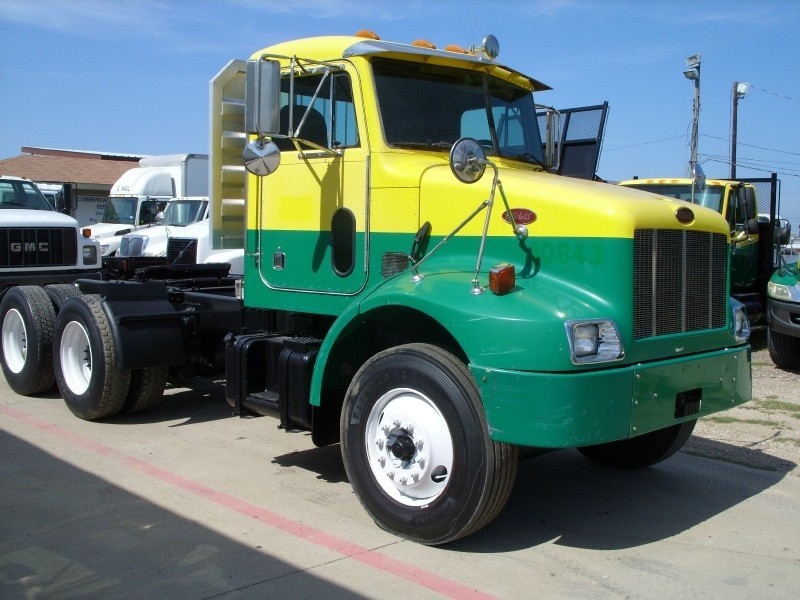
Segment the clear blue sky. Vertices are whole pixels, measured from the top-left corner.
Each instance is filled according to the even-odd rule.
[[[800,3],[796,0],[705,1],[563,0],[519,1],[451,0],[0,0],[0,158],[16,156],[22,145],[137,154],[208,152],[208,82],[231,58],[246,58],[255,50],[278,41],[315,35],[350,34],[367,27],[387,40],[405,42],[424,37],[441,47],[451,42],[467,46],[491,32],[500,40],[499,60],[552,86],[555,90],[537,95],[538,102],[564,108],[608,101],[611,107],[598,174],[610,180],[652,176],[684,176],[689,158],[694,84],[683,77],[686,56],[702,53],[699,158],[708,177],[727,177],[733,81],[751,83],[749,94],[739,102],[738,176],[763,177],[776,170],[782,182],[783,215],[791,219],[795,234],[800,224]]]

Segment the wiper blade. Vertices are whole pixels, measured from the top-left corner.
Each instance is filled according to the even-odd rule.
[[[543,161],[531,153],[525,153],[509,156],[507,158],[526,161],[525,162],[537,164],[547,170],[547,168]]]
[[[448,149],[452,147],[452,143],[448,142],[431,142],[427,143],[423,142],[404,142],[400,141],[393,144],[394,146],[399,147],[419,149]]]

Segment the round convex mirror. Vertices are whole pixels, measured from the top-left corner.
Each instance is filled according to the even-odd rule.
[[[258,176],[265,176],[270,174],[276,170],[280,163],[280,151],[277,145],[272,142],[266,142],[259,140],[254,140],[245,147],[243,154],[244,165],[249,172]]]
[[[472,183],[476,182],[483,176],[486,166],[486,155],[484,150],[478,141],[472,138],[462,138],[455,142],[450,152],[450,166],[452,171],[456,178],[465,183]]]

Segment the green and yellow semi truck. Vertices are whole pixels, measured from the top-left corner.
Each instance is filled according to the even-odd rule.
[[[259,50],[247,61],[232,61],[211,81],[211,240],[217,250],[244,250],[244,277],[230,278],[225,264],[171,265],[139,269],[132,280],[80,281],[80,293],[30,321],[52,319],[52,340],[43,335],[36,346],[52,347],[53,377],[70,410],[85,420],[149,408],[159,400],[168,372],[187,372],[192,366],[224,367],[228,401],[239,414],[276,414],[286,431],[309,430],[315,445],[340,443],[345,467],[357,496],[378,525],[398,535],[432,546],[458,539],[490,523],[512,492],[520,453],[575,447],[596,463],[626,469],[646,467],[670,456],[684,444],[699,417],[741,404],[751,397],[749,330],[743,306],[729,298],[730,231],[725,220],[713,210],[626,189],[552,174],[533,96],[548,86],[497,61],[497,41],[490,36],[476,49],[390,42],[365,34],[295,40]],[[3,333],[3,352],[24,342]]]
[[[774,363],[781,368],[800,369],[800,295],[797,290],[797,265],[785,265],[781,259],[781,247],[789,242],[790,228],[787,222],[779,217],[780,212],[777,175],[773,174],[771,178],[736,180],[701,178],[646,178],[623,181],[619,185],[689,202],[715,210],[726,218],[731,235],[731,296],[745,305],[751,326],[766,328],[769,353]]]

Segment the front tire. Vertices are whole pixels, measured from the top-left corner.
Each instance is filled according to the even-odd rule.
[[[125,403],[130,384],[131,371],[117,368],[115,350],[110,327],[99,297],[95,295],[81,295],[66,301],[61,309],[56,320],[53,344],[54,352],[55,378],[59,389],[70,411],[81,419],[94,420],[110,416],[119,412]]]
[[[579,448],[578,449],[586,458],[598,464],[616,469],[631,470],[649,467],[672,456],[683,446],[690,436],[696,424],[696,419],[624,440]]]
[[[436,347],[422,344],[409,344],[381,352],[366,362],[353,379],[345,397],[341,421],[341,444],[344,463],[350,481],[361,503],[379,526],[388,531],[420,543],[432,545],[447,543],[476,531],[494,519],[506,503],[513,487],[518,462],[517,447],[490,440],[479,392],[468,369],[452,355]]]
[[[12,390],[21,395],[33,395],[48,390],[53,386],[54,378],[52,355],[52,341],[55,313],[52,303],[43,289],[37,286],[18,286],[7,290],[0,305],[2,349],[0,360],[3,372]]]
[[[796,370],[800,370],[800,338],[781,333],[768,328],[767,333],[768,348],[770,356],[775,365],[781,369]]]

